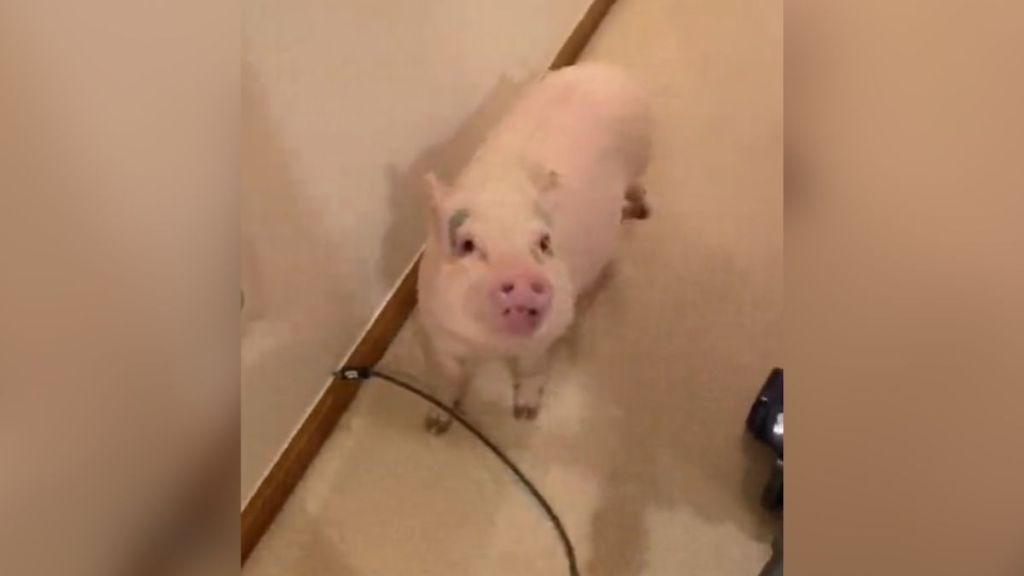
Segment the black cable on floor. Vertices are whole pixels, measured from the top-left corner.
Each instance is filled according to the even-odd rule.
[[[511,459],[492,441],[478,429],[455,411],[431,395],[400,379],[373,369],[359,368],[344,368],[337,373],[341,378],[351,381],[362,381],[375,376],[417,396],[443,411],[464,427],[485,445],[519,480],[543,509],[554,527],[563,546],[569,566],[570,576],[580,576],[577,563],[574,547],[560,518],[545,498],[536,487]]]

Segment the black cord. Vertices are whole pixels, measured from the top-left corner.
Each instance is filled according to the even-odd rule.
[[[337,373],[343,379],[351,381],[359,381],[374,377],[382,379],[417,396],[445,412],[475,436],[516,476],[542,508],[552,523],[562,543],[569,566],[570,576],[580,576],[577,563],[574,547],[560,518],[545,498],[536,487],[511,459],[492,441],[477,428],[448,406],[427,393],[400,379],[373,369],[359,368],[344,368]]]

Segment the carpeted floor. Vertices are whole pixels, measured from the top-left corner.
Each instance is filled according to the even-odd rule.
[[[623,64],[651,89],[656,113],[655,158],[647,181],[654,218],[632,225],[614,273],[562,353],[539,420],[529,424],[512,420],[509,386],[501,373],[484,375],[468,404],[468,413],[532,476],[563,517],[580,553],[584,576],[755,575],[767,557],[772,525],[756,501],[768,472],[769,454],[744,437],[743,421],[752,398],[773,365],[781,364],[782,252],[782,2],[739,0],[620,0],[583,57]],[[437,439],[423,432],[421,401],[380,381],[366,386],[247,565],[247,576],[318,574],[354,576],[553,576],[567,573],[558,541],[543,515],[512,477],[461,429]],[[418,352],[404,332],[381,367],[403,374],[420,374]]]

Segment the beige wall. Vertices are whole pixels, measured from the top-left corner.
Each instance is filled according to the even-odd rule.
[[[242,282],[246,297],[242,331],[242,495],[245,500],[325,386],[329,375],[350,349],[418,251],[423,234],[416,187],[423,168],[430,167],[445,175],[453,174],[523,80],[543,69],[589,5],[589,0],[499,2],[472,0],[358,0],[339,3],[257,0],[243,4],[244,43],[242,169]]]
[[[30,0],[0,2],[0,319],[0,574],[156,574],[140,566],[190,514],[192,493],[213,474],[236,485],[231,467],[213,470],[209,462],[232,463],[238,432],[237,298],[237,132],[231,112],[238,102],[238,25],[231,48],[230,5],[112,1],[60,4]],[[237,507],[232,511],[237,551]]]

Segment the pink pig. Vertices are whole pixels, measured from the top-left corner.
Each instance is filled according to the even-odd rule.
[[[419,303],[417,314],[430,382],[435,383],[438,398],[458,409],[476,367],[483,361],[509,361],[516,379],[513,415],[532,420],[537,414],[546,380],[549,347],[564,334],[574,319],[576,297],[592,285],[615,254],[623,218],[646,218],[647,210],[641,181],[650,153],[651,125],[645,94],[620,71],[607,65],[583,64],[550,72],[529,88],[504,120],[493,131],[452,186],[441,182],[431,173],[426,176],[429,192],[430,226],[418,276]],[[427,429],[439,434],[448,428],[451,419],[441,412],[428,414]]]

